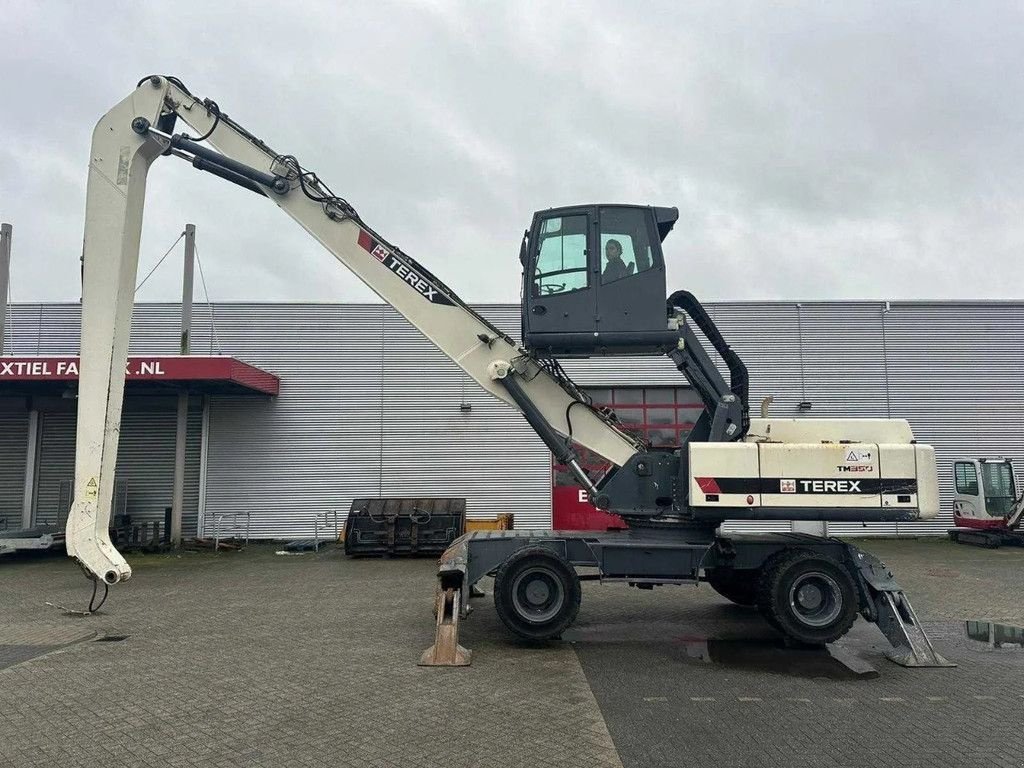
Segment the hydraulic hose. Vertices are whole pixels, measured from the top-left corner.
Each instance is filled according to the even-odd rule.
[[[725,362],[730,374],[730,389],[740,402],[742,410],[741,438],[749,430],[749,376],[747,368],[739,356],[727,343],[713,320],[696,297],[688,291],[680,290],[673,293],[668,299],[669,310],[678,309],[684,310],[705,336]]]

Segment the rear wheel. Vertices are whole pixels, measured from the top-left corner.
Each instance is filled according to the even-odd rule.
[[[780,552],[766,564],[758,586],[757,601],[758,607],[772,625],[789,638],[802,644],[819,645],[835,641],[851,628],[859,611],[859,599],[855,583],[844,566],[831,556],[809,550],[796,549]]]
[[[734,603],[744,606],[753,606],[757,604],[758,581],[757,571],[750,569],[713,569],[706,574],[706,582],[718,593]]]
[[[556,638],[575,621],[581,598],[581,590],[579,578],[572,566],[552,550],[542,546],[530,546],[513,553],[499,568],[495,576],[494,601],[498,616],[508,629],[523,639],[540,642]]]

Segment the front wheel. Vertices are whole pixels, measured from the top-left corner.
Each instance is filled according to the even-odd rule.
[[[805,645],[821,645],[835,641],[851,628],[859,611],[859,598],[855,583],[844,565],[828,555],[808,550],[797,549],[779,553],[766,564],[758,587],[758,607],[771,624],[790,639]]]
[[[499,568],[495,576],[494,601],[498,616],[508,629],[518,636],[529,641],[539,642],[558,638],[575,620],[581,600],[581,590],[579,578],[572,566],[551,549],[541,546],[530,546],[513,553]]]

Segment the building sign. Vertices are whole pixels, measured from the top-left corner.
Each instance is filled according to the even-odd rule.
[[[278,394],[280,381],[276,376],[234,358],[225,356],[132,356],[127,359],[125,373],[127,381],[210,382],[225,382],[261,393],[274,395]],[[11,382],[73,382],[79,379],[80,363],[78,356],[37,356],[33,357],[0,357],[0,384]]]
[[[79,373],[79,358],[55,358],[7,359],[0,358],[0,379],[25,381],[30,380],[77,380]],[[159,378],[168,376],[161,358],[129,358],[126,364],[126,378]]]

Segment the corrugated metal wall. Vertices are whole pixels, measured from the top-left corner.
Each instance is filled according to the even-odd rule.
[[[467,512],[472,516],[490,516],[512,511],[518,527],[550,527],[551,473],[550,454],[522,417],[480,388],[415,329],[389,308],[385,311],[384,337],[386,345],[383,376],[383,449],[381,496],[404,496],[429,495],[468,497]],[[489,312],[490,320],[507,333],[518,326],[518,316],[507,312]],[[469,411],[460,410],[463,403],[471,407]]]
[[[212,398],[208,455],[206,510],[207,532],[215,515],[235,511],[251,512],[254,535],[283,537],[312,534],[315,516],[348,504],[353,496],[377,495],[379,488],[381,389],[381,306],[276,306],[218,308],[218,334],[227,351],[282,377],[278,398],[220,397]]]
[[[311,534],[315,513],[344,509],[359,495],[438,494],[468,496],[471,515],[513,511],[520,526],[547,526],[550,521],[550,462],[548,454],[519,415],[492,400],[391,309],[377,305],[279,304],[228,304],[196,308],[193,338],[194,352],[223,351],[282,376],[281,395],[275,399],[218,397],[211,401],[205,519],[222,512],[251,510],[255,533],[268,537]],[[1024,302],[740,302],[711,304],[709,311],[751,370],[751,407],[756,413],[762,396],[773,395],[772,415],[818,417],[854,416],[907,417],[921,440],[935,445],[939,458],[944,513],[938,522],[909,525],[829,525],[833,533],[942,533],[951,518],[949,468],[955,455],[1006,455],[1024,464]],[[77,352],[77,305],[18,305],[14,307],[14,343],[17,355]],[[682,378],[666,358],[571,361],[565,367],[585,386],[679,385]],[[132,341],[133,353],[174,353],[177,345],[177,305],[141,305],[136,309]],[[502,329],[518,337],[519,317],[517,305],[482,305],[480,311]],[[800,413],[797,403],[810,400],[812,411]],[[787,522],[758,528],[787,529]]]
[[[13,398],[0,398],[0,530],[21,528],[22,519],[28,426],[28,413],[25,408],[23,399]]]
[[[951,521],[952,491],[951,464],[956,457],[1005,456],[1014,459],[1019,479],[1024,479],[1024,306],[1020,303],[995,303],[952,307],[944,303],[893,303],[884,320],[891,412],[910,419],[920,440],[935,446],[940,468],[940,489],[944,504],[944,518]],[[900,532],[921,532],[932,527],[928,523],[900,524]]]
[[[362,496],[466,496],[471,518],[513,511],[519,526],[549,526],[551,485],[549,453],[522,418],[476,386],[449,360],[392,309],[379,305],[232,305],[218,308],[217,333],[226,350],[281,377],[282,385],[278,398],[220,397],[212,400],[207,474],[206,521],[224,512],[250,511],[255,535],[283,537],[312,535],[316,516],[339,509],[342,522],[353,499]],[[503,306],[504,316],[491,318],[507,328],[513,313]],[[460,408],[463,401],[472,407],[468,413]]]

